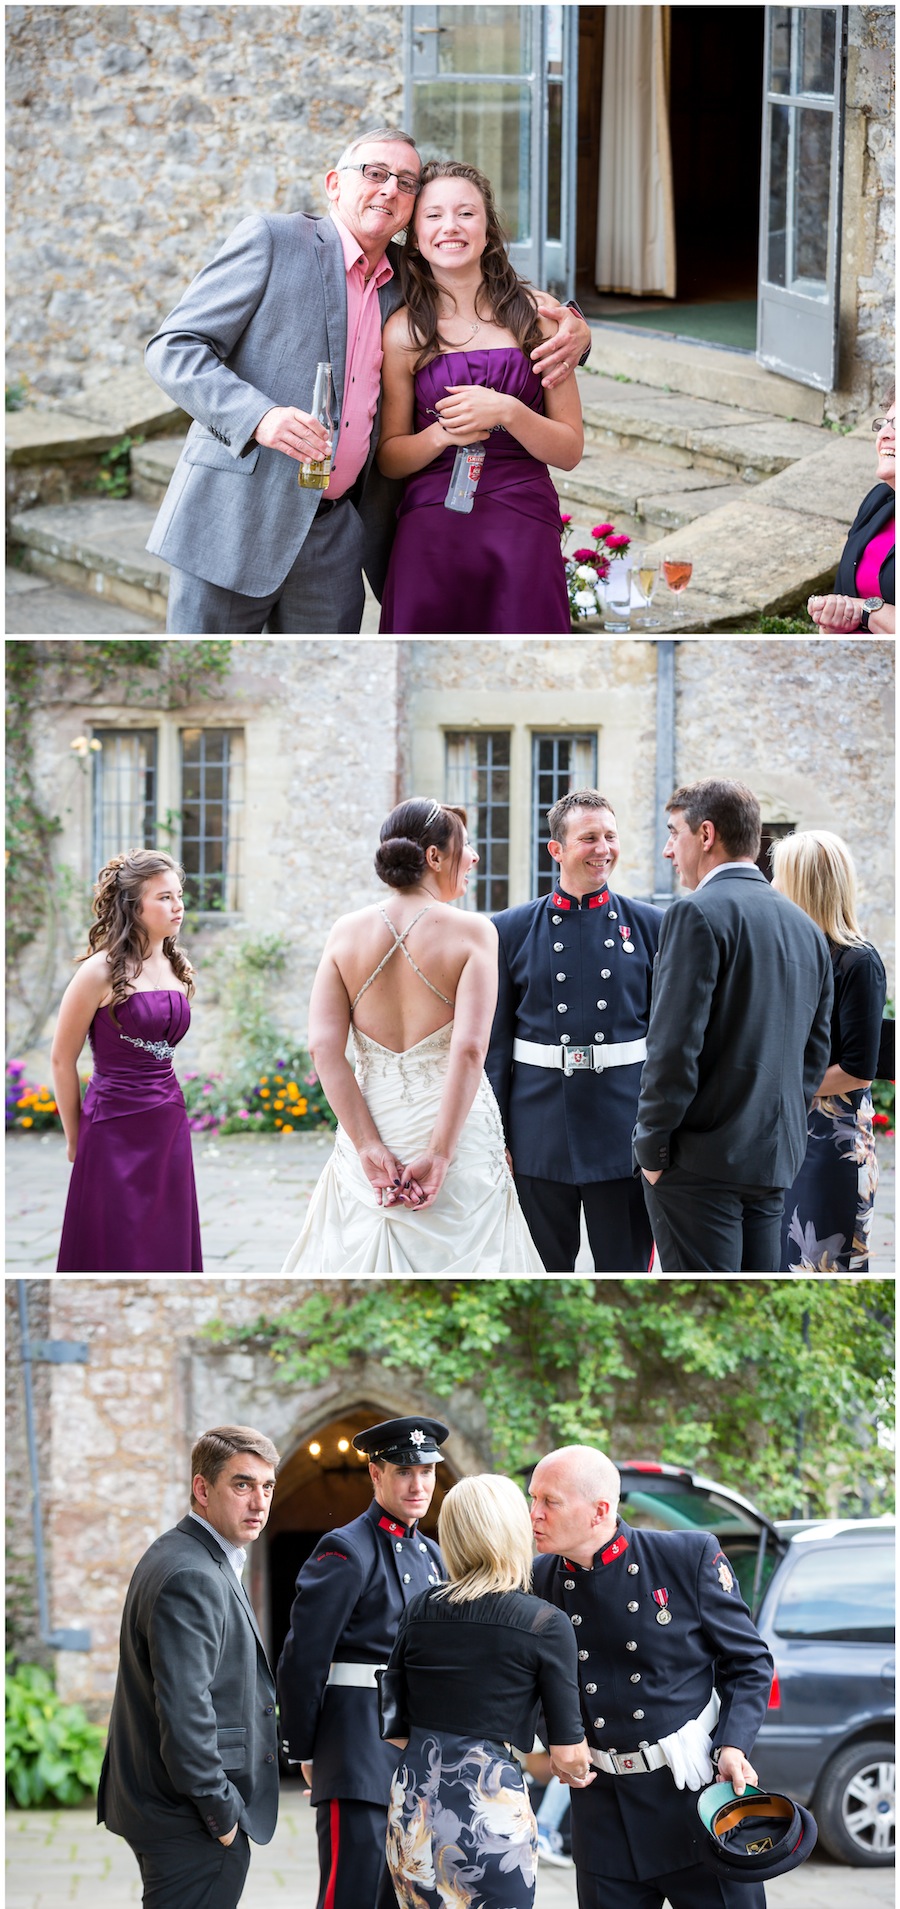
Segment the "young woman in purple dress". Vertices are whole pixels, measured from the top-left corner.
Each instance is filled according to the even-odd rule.
[[[570,616],[560,538],[559,502],[546,465],[572,470],[583,455],[580,397],[574,375],[552,389],[543,389],[528,354],[557,329],[510,266],[489,180],[472,165],[441,161],[426,164],[400,268],[405,303],[385,323],[379,468],[387,476],[407,479],[382,605],[381,632],[416,634],[567,634]],[[443,508],[458,446],[483,445],[484,461],[470,513]]]
[[[171,1272],[203,1270],[189,1128],[183,1096],[172,1066],[173,1051],[190,1025],[189,997],[194,993],[193,968],[176,941],[183,914],[183,872],[169,855],[139,848],[111,859],[100,872],[95,888],[89,955],[83,956],[61,1004],[51,1055],[55,1090],[73,1168],[57,1267],[60,1272],[140,1271]],[[94,1069],[82,1106],[77,1064],[86,1039],[90,1040]]]

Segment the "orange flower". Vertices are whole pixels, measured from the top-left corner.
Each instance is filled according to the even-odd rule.
[[[21,1126],[25,1128],[30,1128],[33,1124],[33,1119],[29,1116],[23,1116],[20,1121]]]

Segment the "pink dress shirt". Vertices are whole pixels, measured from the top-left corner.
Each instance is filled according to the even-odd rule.
[[[383,357],[381,346],[382,321],[378,297],[379,288],[394,276],[388,258],[383,258],[366,284],[367,262],[357,240],[332,209],[331,216],[341,239],[345,262],[347,290],[347,346],[342,407],[336,456],[327,490],[328,500],[335,500],[351,489],[365,464],[380,393],[380,374]]]
[[[882,595],[879,581],[880,569],[894,544],[895,538],[895,526],[891,523],[882,528],[870,541],[858,563],[855,582],[856,594],[859,598]]]

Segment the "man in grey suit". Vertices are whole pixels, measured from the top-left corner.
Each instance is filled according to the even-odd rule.
[[[98,1819],[129,1842],[138,1860],[148,1909],[236,1909],[249,1867],[249,1839],[266,1844],[274,1834],[279,1796],[274,1679],[240,1575],[248,1545],[259,1536],[269,1516],[278,1455],[270,1440],[250,1428],[225,1426],[203,1434],[192,1451],[191,1512],[157,1540],[138,1563],[127,1594],[120,1636],[120,1663],[98,1796]]]
[[[806,1154],[808,1113],[829,1062],[833,974],[826,939],[806,914],[773,889],[756,865],[761,839],[760,806],[751,791],[738,782],[711,780],[677,789],[668,803],[669,837],[663,854],[673,862],[689,895],[673,904],[663,919],[654,973],[650,1019],[633,1150],[664,1271],[778,1271],[784,1189],[791,1184]]]
[[[169,633],[357,633],[364,605],[363,568],[378,595],[384,581],[400,488],[373,469],[380,395],[381,327],[401,299],[391,240],[412,218],[421,167],[412,139],[398,128],[384,127],[354,140],[324,178],[331,214],[321,220],[301,214],[251,216],[240,223],[212,262],[202,270],[146,349],[147,368],[166,393],[195,419],[147,545],[172,565],[167,624]],[[332,364],[335,422],[331,476],[326,493],[299,488],[293,463],[324,456],[328,437],[309,411],[318,362]],[[535,364],[548,385],[568,375],[591,340],[584,319],[549,300],[560,329],[534,353]]]

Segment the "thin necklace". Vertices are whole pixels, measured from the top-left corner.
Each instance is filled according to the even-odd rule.
[[[482,321],[475,320],[471,325],[471,328],[466,339],[460,342],[464,345],[469,342],[482,327]],[[471,321],[461,321],[469,323]]]

